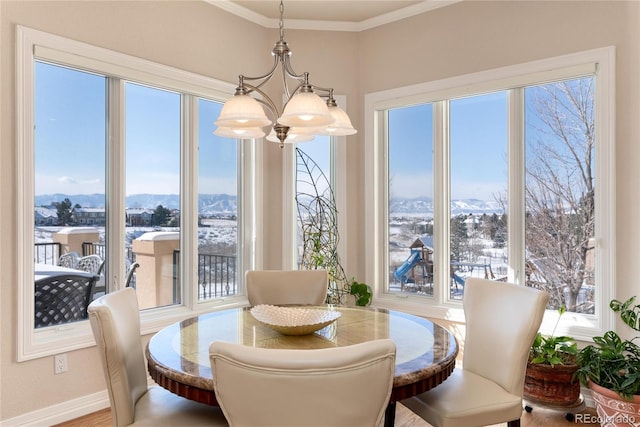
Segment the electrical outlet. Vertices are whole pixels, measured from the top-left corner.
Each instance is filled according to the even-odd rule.
[[[54,356],[54,374],[59,374],[67,371],[68,370],[67,363],[67,354],[60,354]]]

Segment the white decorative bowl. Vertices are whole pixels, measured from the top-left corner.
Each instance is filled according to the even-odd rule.
[[[296,307],[284,307],[269,305],[257,305],[250,310],[253,317],[261,323],[285,335],[307,335],[321,329],[335,321],[341,316],[341,312],[319,309]]]

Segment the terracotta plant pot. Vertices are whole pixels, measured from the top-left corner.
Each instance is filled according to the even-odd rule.
[[[578,380],[573,378],[574,373],[578,368],[578,364],[560,365],[553,366],[545,364],[529,363],[526,370],[523,396],[525,399],[538,404],[556,406],[573,406],[580,398],[580,384]]]
[[[600,386],[590,381],[588,385],[591,390],[593,399],[594,399],[598,416],[598,421],[602,427],[636,426],[640,425],[640,395],[635,395],[632,401],[623,400],[618,394],[611,390]]]

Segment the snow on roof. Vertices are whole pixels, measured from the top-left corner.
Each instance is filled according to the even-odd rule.
[[[35,207],[35,214],[36,216],[45,217],[56,217],[57,219],[57,210],[55,209],[44,207]]]
[[[433,252],[433,236],[427,235],[420,237],[413,242],[410,246],[410,248],[418,248],[425,247]]]

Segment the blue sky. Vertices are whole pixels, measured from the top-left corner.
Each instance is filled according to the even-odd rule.
[[[72,79],[66,69],[36,62],[36,86],[35,137],[36,141],[35,158],[36,179],[35,184],[36,194],[48,194],[56,192],[65,192],[69,194],[90,193],[104,193],[105,159],[105,118],[106,114],[105,79],[91,74],[74,72]],[[48,102],[41,102],[44,98]]]
[[[77,194],[105,193],[106,137],[106,81],[105,77],[36,62],[36,110],[35,195],[56,193]],[[180,96],[172,92],[126,83],[126,194],[179,194],[180,136]],[[219,103],[201,99],[199,103],[199,192],[236,194],[236,141],[217,137],[212,133],[215,127],[213,123],[221,107]]]
[[[453,100],[450,106],[451,136],[451,190],[453,199],[462,199],[475,198],[485,200],[494,200],[494,194],[505,190],[507,177],[506,162],[507,120],[506,93],[500,92],[491,94]],[[431,103],[391,110],[389,114],[389,134],[390,144],[389,157],[392,197],[433,197],[433,109]]]

